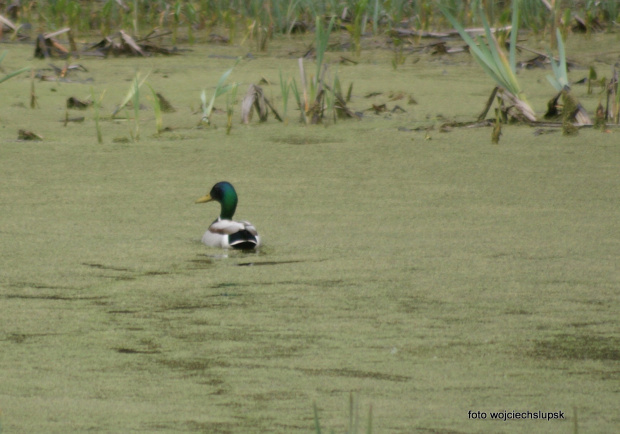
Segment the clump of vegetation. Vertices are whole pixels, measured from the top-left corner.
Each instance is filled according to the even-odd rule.
[[[442,12],[458,32],[462,38],[468,45],[471,53],[487,75],[494,80],[499,89],[498,95],[505,104],[507,114],[513,118],[528,122],[536,122],[535,112],[528,103],[516,76],[516,44],[519,21],[519,15],[518,2],[515,3],[512,14],[512,26],[508,57],[494,35],[484,14],[478,13],[485,29],[486,41],[479,37],[475,40],[470,36],[458,20],[443,6],[439,6]]]
[[[358,58],[361,52],[361,36],[365,31],[368,18],[368,12],[369,0],[361,0],[353,3],[352,14],[353,15],[350,23],[345,25],[345,27],[350,33],[352,41],[352,50]]]
[[[127,121],[129,122],[130,117],[127,108],[130,102],[132,103],[134,113],[133,122],[133,129],[130,126],[129,133],[133,141],[139,141],[140,137],[140,121],[139,117],[140,103],[140,89],[145,82],[149,75],[148,73],[144,78],[140,79],[140,74],[136,72],[126,95],[120,105],[116,108],[111,117],[114,118],[121,110],[125,109]]]
[[[294,79],[290,85],[300,111],[302,121],[307,124],[317,124],[323,121],[327,112],[334,114],[333,118],[336,119],[336,115],[345,117],[358,118],[358,116],[347,107],[347,101],[342,95],[337,74],[330,86],[328,78],[328,65],[325,61],[325,56],[331,32],[335,22],[335,17],[332,17],[326,27],[323,27],[319,19],[316,20],[315,40],[316,62],[315,74],[307,78],[303,58],[298,59],[301,85],[299,87]],[[281,86],[283,86],[281,78]]]
[[[558,96],[561,96],[563,105],[563,114],[562,118],[564,135],[575,135],[579,132],[576,125],[591,125],[592,123],[587,113],[576,98],[571,92],[568,76],[568,71],[566,57],[563,40],[560,30],[556,30],[557,43],[559,54],[559,60],[557,63],[550,53],[549,57],[553,72],[553,76],[549,75],[547,77],[549,81],[559,94],[554,98],[554,102],[558,100]]]
[[[392,67],[395,71],[400,65],[403,65],[405,61],[405,56],[403,52],[404,43],[402,39],[398,37],[392,37],[393,51]]]

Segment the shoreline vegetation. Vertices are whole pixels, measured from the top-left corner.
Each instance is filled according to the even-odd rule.
[[[324,60],[326,51],[341,52],[340,62],[354,64],[359,60],[363,44],[369,38],[393,53],[391,64],[395,70],[406,61],[406,55],[429,46],[440,56],[469,50],[488,76],[496,82],[484,110],[466,126],[493,126],[491,141],[498,144],[502,125],[513,121],[540,127],[561,127],[565,135],[576,135],[580,126],[594,126],[604,131],[620,123],[620,96],[617,70],[613,66],[608,80],[591,65],[587,81],[589,94],[594,85],[605,89],[596,110],[589,114],[571,91],[567,73],[569,65],[564,41],[571,35],[583,34],[585,38],[596,32],[615,32],[620,8],[615,2],[602,2],[513,0],[498,6],[495,2],[403,1],[366,0],[357,2],[279,1],[222,2],[218,1],[121,1],[89,2],[61,0],[23,4],[13,3],[0,12],[1,39],[8,40],[29,40],[35,43],[35,58],[59,58],[69,60],[85,56],[126,56],[181,55],[176,43],[246,44],[257,53],[266,52],[275,35],[290,37],[294,34],[314,33],[314,41],[299,59],[299,75],[279,76],[283,116],[256,82],[248,91],[241,106],[242,123],[249,123],[255,107],[260,121],[265,121],[270,111],[280,122],[288,124],[287,104],[291,90],[303,124],[317,124],[349,118],[359,119],[363,114],[349,106],[354,82],[343,88],[338,72]],[[537,114],[527,100],[517,77],[517,68],[541,67],[550,66],[553,73],[549,80],[558,93],[550,94],[546,113]],[[225,84],[230,68],[221,77],[207,105],[205,88],[201,96],[203,116],[198,124],[208,128],[215,99],[234,89],[234,95],[226,95],[227,131],[231,133],[238,83]],[[525,32],[536,40],[548,40],[546,53],[524,46],[519,39],[518,31]],[[161,94],[150,103],[158,119],[157,134],[165,131],[158,104]],[[65,78],[77,65],[68,64],[55,70],[57,78]],[[32,67],[23,67],[0,77],[0,83],[28,71]],[[135,130],[129,135],[132,141],[140,140],[138,111],[134,114]],[[531,59],[517,63],[516,50],[536,53]],[[34,71],[30,107],[36,107]],[[304,64],[315,61],[315,71],[308,76]],[[139,104],[139,87],[129,90]],[[114,110],[113,117],[128,103],[127,99]],[[38,72],[36,78],[51,80],[55,78]],[[337,34],[340,42],[330,44],[331,34]],[[495,116],[485,119],[495,102]],[[23,137],[42,137],[36,133],[28,131]],[[466,46],[454,41],[460,35]],[[104,140],[97,128],[98,144]],[[97,42],[91,42],[96,35],[104,38]],[[452,122],[444,127],[451,128],[460,126]],[[384,110],[382,106],[373,106],[376,111]]]
[[[478,27],[482,33],[483,16],[493,25],[509,27],[512,13],[517,13],[521,18],[520,27],[550,39],[552,49],[557,48],[556,29],[560,29],[564,38],[570,33],[586,33],[617,30],[620,5],[612,1],[589,2],[577,0],[524,0],[500,2],[473,0],[457,2],[446,0],[391,1],[387,0],[335,1],[300,0],[293,2],[281,0],[224,1],[220,0],[177,1],[125,0],[88,1],[70,0],[46,0],[38,2],[23,3],[15,2],[6,4],[0,12],[5,37],[18,38],[24,32],[48,33],[69,27],[76,38],[97,34],[105,38],[121,30],[135,37],[147,35],[155,29],[164,29],[174,44],[182,41],[190,44],[212,38],[230,43],[251,40],[259,51],[266,49],[269,39],[278,34],[286,35],[314,31],[317,17],[326,23],[331,19],[336,19],[336,29],[351,35],[352,51],[360,50],[360,37],[391,34],[422,37],[441,34],[452,27],[442,11],[448,9],[463,27]],[[228,37],[213,35],[213,29],[223,29]]]

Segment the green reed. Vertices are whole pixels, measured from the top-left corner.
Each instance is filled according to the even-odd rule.
[[[98,98],[95,98],[94,90],[91,86],[91,99],[93,103],[94,117],[97,139],[98,144],[102,144],[103,140],[102,133],[100,125],[100,113],[101,103],[105,94],[105,89]]]
[[[131,134],[133,141],[139,141],[140,137],[140,121],[139,117],[140,103],[140,89],[141,85],[138,79],[138,74],[135,75],[133,82],[133,89],[132,102],[134,113],[134,127],[133,134]]]
[[[349,434],[358,434],[361,430],[359,413],[358,408],[358,403],[352,392],[349,395],[348,422],[346,433]],[[323,432],[320,422],[319,414],[316,402],[313,402],[313,413],[314,429],[317,434],[322,434]],[[372,405],[369,406],[368,415],[366,421],[366,427],[365,434],[372,434],[373,431],[372,426],[373,419],[372,412]],[[335,431],[331,430],[332,434]]]
[[[202,110],[202,115],[201,122],[209,126],[211,125],[211,116],[215,101],[216,98],[232,89],[236,85],[230,84],[225,84],[226,81],[239,61],[238,59],[233,67],[223,73],[220,77],[217,83],[210,100],[207,103],[207,92],[204,88],[201,94]]]
[[[152,96],[153,100],[153,108],[155,117],[156,125],[156,134],[160,134],[163,130],[163,124],[162,109],[159,97],[156,91],[151,85],[147,83],[147,85],[151,91]]]
[[[228,136],[232,128],[232,122],[234,111],[234,107],[237,102],[237,92],[239,83],[236,82],[232,84],[229,92],[227,92],[226,99],[226,103],[227,109],[226,107],[227,117],[227,127],[226,132]]]
[[[0,83],[1,83],[10,79],[24,72],[28,71],[32,68],[30,67],[24,67],[17,70],[4,75],[4,76],[0,77]],[[8,53],[8,52],[4,50],[0,56],[0,65]]]
[[[356,56],[359,57],[361,52],[361,37],[365,30],[368,17],[368,10],[369,0],[354,1],[352,6],[353,14],[353,18],[350,24],[344,25],[351,35],[352,39],[352,49]]]
[[[305,103],[302,99],[302,94],[298,88],[296,80],[293,79],[291,82],[291,86],[290,88],[292,91],[300,111],[300,118],[303,123],[309,123],[306,113]]]
[[[288,80],[284,80],[281,69],[279,72],[280,89],[282,98],[282,116],[285,124],[289,123],[288,122],[288,117],[287,113],[289,96],[292,84],[290,77]]]

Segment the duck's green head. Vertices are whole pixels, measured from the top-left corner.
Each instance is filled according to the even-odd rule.
[[[238,198],[234,188],[230,183],[223,181],[225,182],[219,182],[213,186],[209,194],[197,199],[195,203],[205,203],[211,201],[216,201],[221,204],[221,208],[220,219],[232,219],[236,209]]]

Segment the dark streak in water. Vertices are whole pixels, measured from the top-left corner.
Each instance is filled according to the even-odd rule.
[[[352,369],[298,369],[306,374],[313,375],[338,376],[346,377],[375,379],[378,380],[402,382],[410,380],[412,378],[407,376],[389,374],[378,372],[363,371]]]
[[[161,353],[161,351],[155,350],[139,350],[128,348],[120,347],[122,348],[115,348],[115,349],[118,353],[125,354],[157,354]]]
[[[24,343],[27,339],[39,337],[45,337],[59,335],[55,333],[31,333],[27,334],[21,333],[11,333],[7,335],[6,340],[14,343],[19,344]]]
[[[288,261],[274,261],[252,262],[247,262],[236,264],[238,266],[255,266],[274,265],[286,264],[303,262],[305,261],[297,260],[290,260]]]
[[[74,290],[78,288],[68,286],[52,285],[39,284],[35,283],[25,282],[17,282],[9,285],[10,287],[17,288],[32,288],[39,289],[62,290]]]
[[[119,281],[127,281],[136,280],[136,278],[132,276],[113,276],[101,275],[97,277],[112,279]]]
[[[0,296],[0,297],[8,299],[22,299],[45,300],[54,300],[69,301],[92,300],[97,300],[105,298],[104,296],[90,297],[74,297],[55,295],[35,295],[13,294],[8,294]]]
[[[211,259],[205,258],[201,258],[203,259],[193,259],[188,262],[192,263],[196,268],[205,268],[209,266],[213,265],[213,261]]]
[[[126,268],[123,268],[108,266],[102,264],[94,263],[82,263],[82,265],[88,266],[94,268],[107,270],[118,271],[132,271]]]
[[[620,361],[620,338],[613,336],[600,336],[596,334],[563,334],[552,337],[552,339],[536,341],[534,348],[529,352],[533,357],[545,359],[562,359],[585,360]]]

